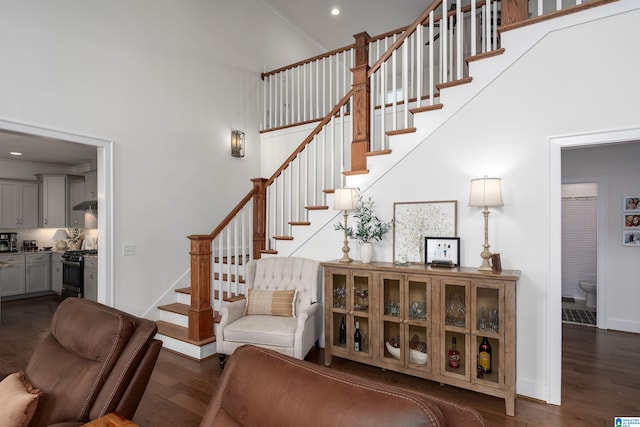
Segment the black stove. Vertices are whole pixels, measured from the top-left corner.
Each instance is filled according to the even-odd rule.
[[[73,297],[82,298],[84,293],[84,256],[91,255],[97,255],[97,250],[74,250],[70,251],[65,251],[62,256],[63,276],[62,298]]]
[[[69,261],[73,261],[78,262],[83,260],[83,256],[88,255],[97,255],[97,250],[93,249],[95,250],[73,250],[65,251],[62,256],[62,258]]]

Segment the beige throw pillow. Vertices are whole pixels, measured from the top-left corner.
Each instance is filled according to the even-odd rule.
[[[295,301],[297,293],[297,289],[274,291],[263,290],[248,288],[247,301],[245,315],[267,315],[280,316],[295,317]]]
[[[37,406],[38,400],[42,393],[27,382],[24,378],[24,372],[19,372],[9,375],[0,382],[0,422],[0,427],[20,427],[27,426],[33,416]]]

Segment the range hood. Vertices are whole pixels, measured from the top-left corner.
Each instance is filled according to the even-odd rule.
[[[72,210],[77,211],[93,210],[97,210],[97,202],[98,201],[95,200],[91,201],[85,201],[73,206]]]

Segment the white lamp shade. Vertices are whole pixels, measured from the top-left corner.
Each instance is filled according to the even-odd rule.
[[[67,231],[63,229],[58,229],[54,234],[52,239],[55,240],[65,240],[69,238]]]
[[[471,188],[468,207],[491,207],[504,206],[501,190],[501,178],[488,178],[486,175],[484,178],[472,179],[471,182]]]
[[[340,189],[336,189],[334,192],[333,209],[338,210],[352,210],[356,208],[357,204],[357,190],[353,188],[344,188]]]

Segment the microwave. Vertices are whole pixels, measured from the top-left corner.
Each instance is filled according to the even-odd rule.
[[[9,233],[0,232],[0,252],[18,252],[17,243],[18,239],[17,238],[17,233],[13,232]]]

